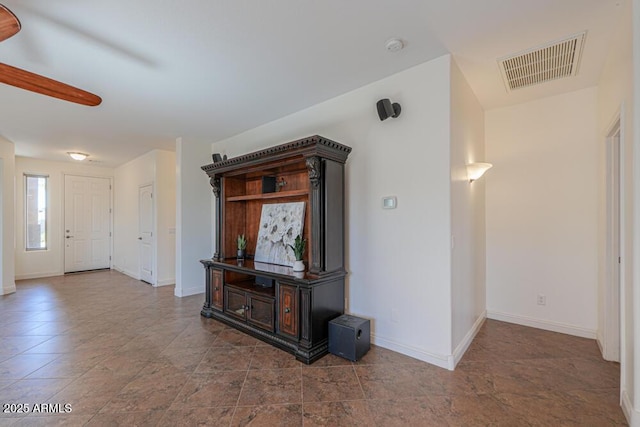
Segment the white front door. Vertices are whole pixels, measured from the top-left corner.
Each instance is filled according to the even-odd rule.
[[[110,199],[111,186],[109,178],[99,178],[69,175],[65,175],[64,212],[65,234],[64,269],[65,273],[98,269],[110,268],[111,216]]]
[[[152,185],[147,185],[139,188],[139,234],[138,239],[140,243],[140,279],[153,285],[154,284],[152,263],[153,257],[153,198]]]

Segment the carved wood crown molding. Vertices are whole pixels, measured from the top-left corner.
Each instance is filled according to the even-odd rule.
[[[202,171],[210,172],[246,163],[259,161],[270,157],[274,155],[310,148],[324,148],[334,153],[344,162],[352,148],[318,135],[308,137],[247,154],[203,166]]]

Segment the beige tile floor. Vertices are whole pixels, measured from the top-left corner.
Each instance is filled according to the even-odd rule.
[[[37,405],[48,404],[71,405],[71,413],[0,414],[0,425],[71,426],[187,426],[198,425],[221,426],[526,426],[594,426],[627,425],[619,405],[619,365],[602,361],[595,341],[493,321],[487,321],[455,371],[451,372],[376,346],[357,364],[329,355],[306,367],[290,355],[199,315],[203,295],[181,298],[173,297],[173,287],[154,288],[115,272],[107,271],[17,282],[18,292],[0,298],[0,403]],[[422,327],[415,333],[429,333]]]

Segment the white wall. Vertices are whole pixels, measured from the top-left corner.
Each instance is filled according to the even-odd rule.
[[[604,302],[604,293],[607,280],[606,271],[606,192],[605,188],[606,156],[606,137],[615,117],[621,114],[622,136],[621,142],[623,161],[622,168],[623,176],[622,185],[624,193],[623,200],[621,233],[623,242],[621,311],[624,316],[621,323],[621,391],[629,405],[633,400],[634,371],[633,272],[633,256],[634,250],[633,241],[630,237],[634,226],[633,192],[634,184],[633,172],[634,134],[633,96],[632,29],[631,10],[625,13],[626,18],[618,30],[615,38],[612,42],[607,61],[603,69],[598,88],[598,147],[600,162],[600,180],[599,203],[601,207],[599,218],[600,265],[599,284],[599,300]],[[601,306],[598,328],[600,338],[604,327],[603,314],[604,306]]]
[[[485,161],[484,148],[484,111],[457,65],[453,61],[451,69],[451,156],[452,272],[452,346],[456,363],[460,360],[484,320],[486,300],[485,273],[485,197],[484,178],[471,183],[467,178],[466,163]]]
[[[115,169],[114,238],[114,268],[136,279],[140,279],[139,216],[139,187],[153,185],[153,203],[154,245],[152,259],[152,284],[156,286],[175,284],[175,211],[176,171],[175,153],[162,150],[153,150]]]
[[[629,262],[633,263],[631,284],[633,288],[631,294],[633,301],[633,315],[625,315],[625,326],[633,319],[633,338],[627,345],[633,347],[633,367],[640,367],[640,317],[640,183],[640,146],[640,120],[635,113],[640,109],[640,0],[633,0],[632,20],[633,32],[633,61],[632,72],[633,80],[632,85],[633,91],[630,115],[633,119],[631,141],[632,163],[634,167],[631,182],[625,181],[628,185],[626,191],[631,198],[630,203],[633,217],[630,221],[629,231],[633,233],[632,252],[626,255]],[[633,377],[633,387],[629,383],[629,389],[633,388],[633,403],[634,408],[632,423],[634,427],[640,425],[640,394],[637,390],[640,385],[640,368],[632,368],[630,372],[626,374],[626,378]]]
[[[449,160],[450,120],[450,56],[446,55],[231,138],[213,144],[212,150],[234,156],[314,134],[318,134],[353,147],[346,166],[346,209],[348,292],[348,308],[350,312],[372,320],[373,341],[377,344],[444,367],[453,368],[451,337],[450,164]],[[379,122],[374,104],[382,97],[401,104],[403,113],[397,118]],[[382,196],[397,195],[397,210],[382,210],[381,203]]]
[[[487,302],[487,317],[588,337],[595,338],[597,324],[598,226],[598,187],[597,88],[583,90],[509,107],[486,111],[486,156],[495,165],[486,176]],[[546,295],[546,305],[537,305],[537,294]]]
[[[21,279],[52,276],[64,274],[64,175],[88,176],[92,177],[113,178],[114,173],[113,169],[95,166],[87,163],[71,162],[58,162],[22,157],[16,157],[15,164],[15,179],[16,183],[15,212],[16,245],[15,254],[15,271],[16,279]],[[26,251],[25,246],[24,205],[25,182],[24,173],[48,175],[48,187],[49,199],[47,224],[48,238],[48,249],[43,251]]]
[[[176,156],[174,152],[160,150],[156,150],[156,174],[155,178],[157,185],[155,202],[157,211],[156,231],[154,236],[157,236],[157,285],[161,286],[175,283],[176,250],[176,241],[175,237],[176,227]]]
[[[15,147],[13,143],[0,137],[0,200],[2,204],[0,211],[0,235],[1,239],[0,254],[0,291],[0,295],[15,292],[15,239],[14,228],[15,224],[14,220],[15,186]]]
[[[138,238],[139,234],[139,187],[153,183],[154,189],[158,185],[154,182],[155,176],[155,154],[153,150],[115,169],[114,204],[114,257],[113,268],[135,278],[140,279],[140,251]],[[152,261],[153,272],[157,271]],[[155,215],[155,199],[154,201],[154,217]],[[157,223],[155,216],[153,224]]]
[[[204,284],[205,276],[203,267],[198,260],[211,258],[213,254],[211,189],[208,178],[205,172],[201,170],[201,166],[211,163],[211,142],[184,137],[176,140],[176,209],[176,280],[175,295],[181,297],[204,292]]]

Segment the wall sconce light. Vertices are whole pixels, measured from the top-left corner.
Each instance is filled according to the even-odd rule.
[[[78,161],[82,161],[86,159],[89,155],[84,153],[76,152],[68,152],[68,155],[73,159]]]
[[[401,112],[401,108],[400,104],[396,103],[391,103],[390,99],[380,99],[376,105],[378,114],[381,121],[383,121],[389,117],[397,118]]]
[[[473,182],[473,181],[478,179],[483,176],[484,173],[494,165],[487,163],[476,162],[474,163],[470,163],[466,165],[469,182]]]

